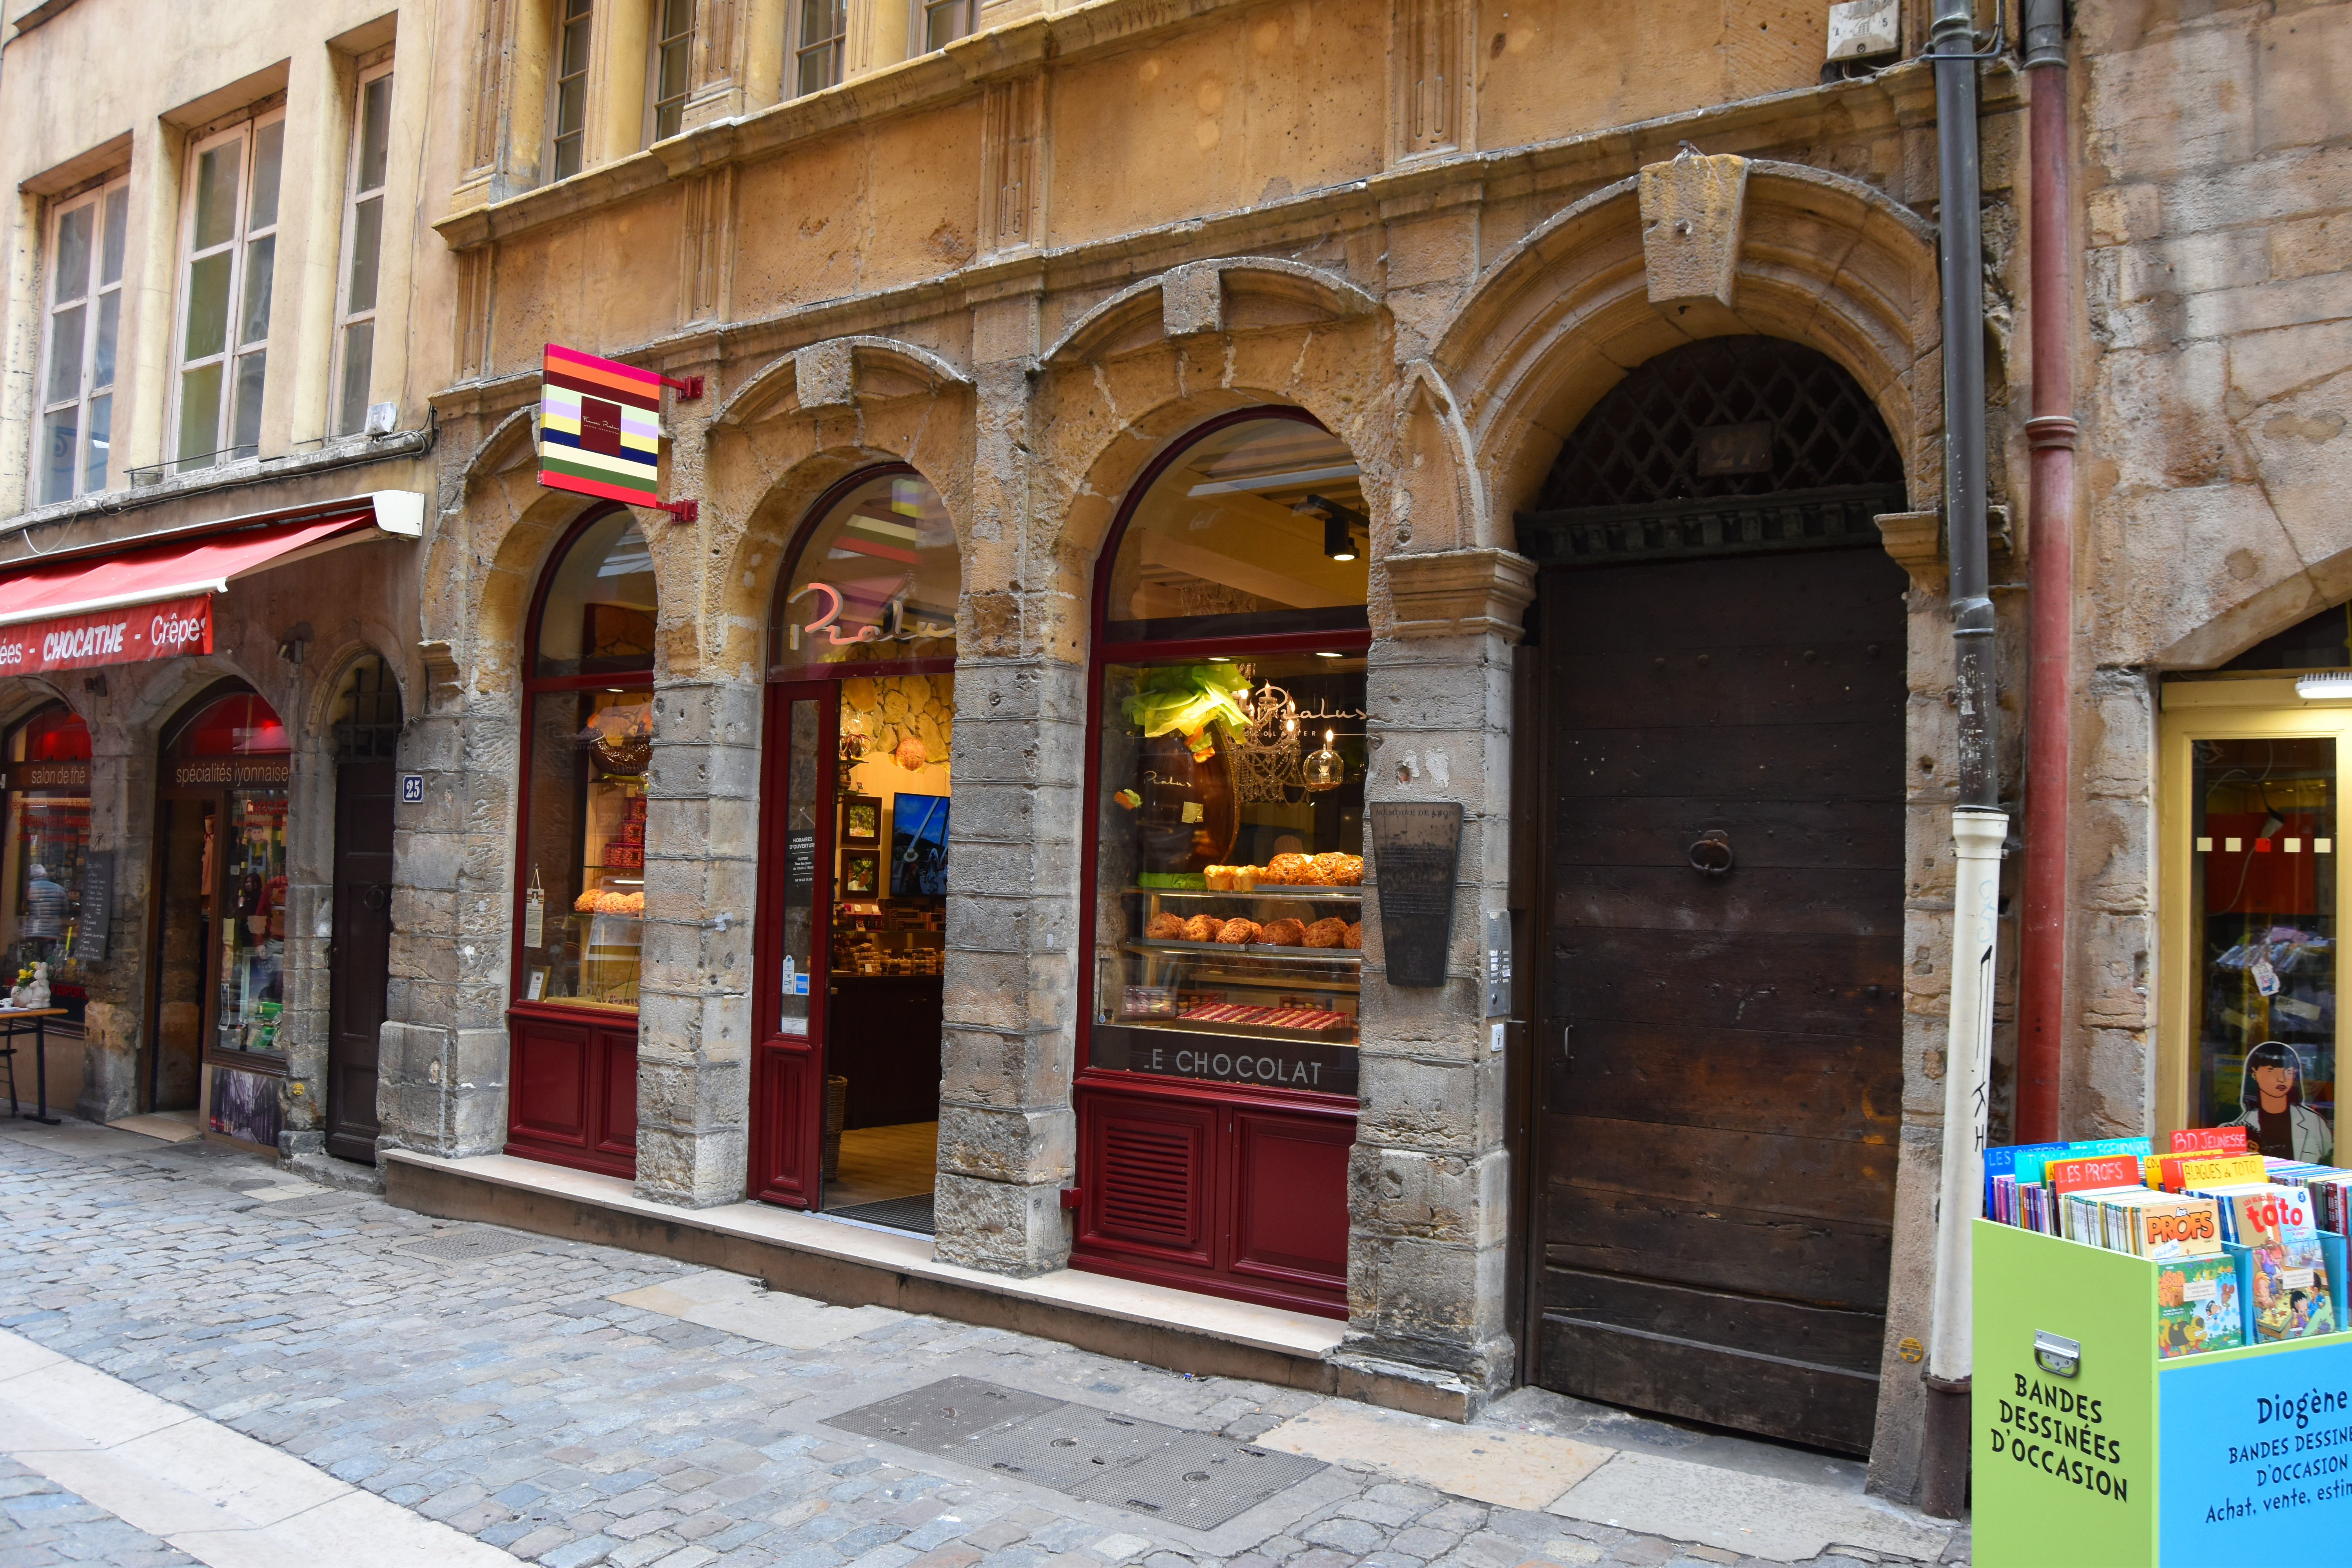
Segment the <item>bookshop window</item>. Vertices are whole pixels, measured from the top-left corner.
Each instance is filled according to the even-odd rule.
[[[1214,426],[1152,474],[1123,527],[1106,584],[1097,760],[1095,978],[1088,1059],[1093,1067],[1325,1093],[1355,1094],[1362,913],[1367,574],[1364,505],[1352,457],[1320,426],[1295,416],[1262,415]]]
[[[649,547],[631,513],[614,510],[581,526],[550,574],[534,627],[528,749],[518,996],[523,999],[635,1011],[645,884],[646,774],[652,752],[655,584]]]
[[[2337,742],[2333,737],[2198,740],[2193,746],[2191,902],[2196,932],[2192,954],[2196,1059],[2192,1125],[2245,1125],[2251,1149],[2277,1157],[2326,1163],[2334,1152],[2336,1000],[2335,952]]]
[[[5,874],[10,895],[0,909],[12,976],[36,963],[47,963],[52,987],[61,1005],[73,1005],[83,994],[79,969],[69,955],[79,918],[83,867],[89,842],[90,742],[84,721],[59,703],[44,709],[16,727],[7,744],[8,825]]]
[[[807,538],[772,616],[771,664],[777,672],[842,673],[838,667],[953,658],[961,571],[955,532],[938,492],[919,474],[902,470],[880,472],[857,483],[827,508]]]

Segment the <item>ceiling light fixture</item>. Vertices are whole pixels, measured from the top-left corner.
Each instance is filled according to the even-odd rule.
[[[2295,679],[2296,695],[2303,700],[2352,700],[2352,670],[2335,670],[2301,674]]]
[[[1309,494],[1291,508],[1295,515],[1320,516],[1324,522],[1323,553],[1335,562],[1352,562],[1360,557],[1353,537],[1353,525],[1362,523],[1369,532],[1369,520],[1352,510],[1318,495]]]

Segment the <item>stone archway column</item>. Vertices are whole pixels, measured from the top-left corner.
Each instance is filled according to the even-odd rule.
[[[386,1023],[381,1027],[378,1094],[379,1148],[403,1148],[451,1159],[496,1152],[506,1143],[509,1054],[505,1015],[509,982],[520,727],[513,686],[486,691],[488,682],[466,681],[448,643],[422,644],[426,700],[406,726],[397,751],[401,770],[423,776],[423,800],[395,804],[394,900]]]
[[[1465,1417],[1513,1380],[1513,1352],[1507,1329],[1507,1255],[1510,1186],[1506,1139],[1506,1066],[1484,1014],[1484,920],[1508,907],[1513,650],[1533,588],[1533,564],[1507,551],[1486,549],[1387,558],[1385,571],[1395,619],[1370,649],[1367,813],[1387,801],[1458,801],[1465,817],[1445,983],[1433,990],[1389,984],[1378,935],[1378,857],[1369,837],[1359,1126],[1349,1170],[1349,1334],[1333,1358],[1349,1375],[1385,1384],[1380,1402],[1396,1404],[1399,1384],[1425,1386],[1429,1412]]]
[[[1079,924],[1087,678],[1078,646],[1058,650],[1050,628],[1072,610],[1055,604],[1032,496],[1029,366],[1037,343],[1037,295],[1024,290],[975,310],[974,353],[979,410],[956,677],[940,1121],[935,1206],[939,1258],[992,1272],[1028,1277],[1064,1266],[1071,1246],[1058,1195],[1075,1170],[1075,1119],[1071,1099],[1077,976],[1072,950]]]
[[[656,686],[655,748],[648,783],[645,920],[639,1002],[636,1193],[652,1201],[699,1207],[741,1201],[746,1191],[752,1004],[746,979],[755,972],[752,917],[757,907],[762,687],[752,679],[661,680]]]

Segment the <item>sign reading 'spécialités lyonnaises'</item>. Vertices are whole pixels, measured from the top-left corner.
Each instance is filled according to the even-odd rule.
[[[199,595],[165,602],[67,616],[0,627],[0,675],[74,669],[213,651],[210,595]]]

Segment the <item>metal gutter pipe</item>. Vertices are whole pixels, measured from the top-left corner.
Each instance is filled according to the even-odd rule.
[[[1922,1457],[1922,1508],[1940,1517],[1958,1517],[1966,1503],[1969,1462],[1971,1311],[1970,1223],[1979,1212],[1998,925],[1999,861],[2008,819],[1997,805],[1994,615],[1989,590],[1986,432],[1978,73],[1971,0],[1935,0],[1930,47],[1937,89],[1943,363],[1945,514],[1948,536],[1958,721],[1958,792],[1952,823],[1957,858],[1943,1137]]]
[[[2071,177],[2064,0],[2024,0],[2023,59],[2032,98],[2029,140],[2032,416],[2024,427],[2030,443],[2029,679],[2015,1137],[2020,1143],[2057,1139],[2066,970],[2071,762],[2073,584],[2076,423],[2072,416]]]

